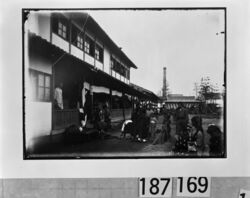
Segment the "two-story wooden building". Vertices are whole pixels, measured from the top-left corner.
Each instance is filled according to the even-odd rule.
[[[100,104],[108,104],[111,111],[112,122],[130,117],[134,99],[152,100],[156,101],[156,96],[152,96],[152,92],[142,92],[130,85],[130,76],[131,68],[137,69],[136,66],[105,32],[89,14],[82,12],[67,12],[23,11],[24,20],[24,49],[25,115],[25,120],[26,142],[28,147],[31,139],[45,135],[49,135],[54,130],[61,129],[71,124],[76,124],[78,121],[78,107],[80,103],[85,103],[89,121],[93,114],[93,109]],[[54,108],[54,91],[58,84],[62,84],[63,108],[59,110]]]

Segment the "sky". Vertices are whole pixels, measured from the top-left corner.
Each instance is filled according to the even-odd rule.
[[[202,77],[210,77],[212,83],[217,85],[222,91],[224,67],[224,34],[219,33],[224,31],[224,10],[163,10],[159,11],[155,10],[93,10],[88,12],[104,30],[117,45],[122,48],[123,52],[137,65],[138,69],[131,69],[131,82],[150,90],[157,94],[159,93],[163,85],[163,67],[167,67],[167,83],[172,94],[195,95],[194,86],[195,82],[199,83]]]

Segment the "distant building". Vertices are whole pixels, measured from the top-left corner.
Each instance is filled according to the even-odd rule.
[[[168,100],[166,101],[178,101],[182,102],[180,101],[186,102],[191,101],[195,101],[195,96],[185,96],[181,94],[169,94],[168,96]]]
[[[162,104],[164,104],[167,108],[172,109],[176,109],[178,107],[179,103],[181,103],[188,108],[191,108],[189,107],[194,106],[202,102],[198,100],[194,97],[196,96],[185,96],[182,94],[168,94],[167,99],[161,98]]]

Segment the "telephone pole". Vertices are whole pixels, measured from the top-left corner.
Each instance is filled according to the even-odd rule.
[[[163,99],[167,99],[167,86],[166,71],[166,67],[164,67],[163,70],[163,82],[162,95]]]

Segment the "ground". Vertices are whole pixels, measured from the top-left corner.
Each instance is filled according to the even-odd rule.
[[[64,140],[64,134],[59,134],[51,136],[44,137],[39,139],[35,145],[35,147],[27,152],[28,157],[47,158],[59,158],[63,157],[70,158],[82,158],[89,157],[93,158],[106,157],[169,157],[179,157],[192,156],[191,154],[177,153],[173,152],[175,129],[175,124],[172,119],[171,128],[171,137],[164,144],[160,144],[154,145],[150,142],[143,143],[134,141],[131,140],[128,133],[126,138],[121,138],[120,125],[117,125],[102,138],[98,136],[99,135],[90,137],[88,140],[83,140],[79,139],[78,143],[70,144],[66,144]],[[223,125],[220,119],[215,117],[207,116],[203,116],[203,127],[205,131],[205,143],[207,145],[209,141],[209,136],[206,132],[206,130],[209,124],[214,124],[219,125],[221,128]],[[201,155],[208,156],[208,149]],[[188,116],[191,118],[193,115]]]

